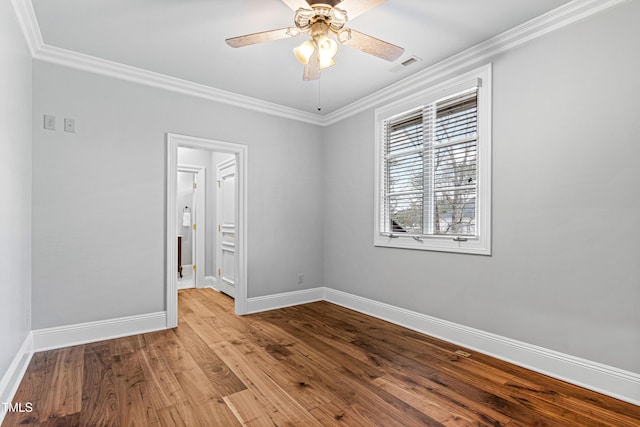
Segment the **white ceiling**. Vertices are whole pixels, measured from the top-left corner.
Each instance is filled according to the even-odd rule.
[[[235,49],[224,43],[225,38],[273,29],[293,26],[293,11],[279,0],[32,0],[44,44],[58,47],[301,110],[316,113],[319,93],[323,116],[453,55],[569,2],[569,0],[390,0],[349,22],[347,26],[405,48],[405,53],[397,62],[391,63],[342,45],[336,58],[337,65],[324,71],[319,82],[302,81],[303,68],[292,55],[292,48],[304,41],[303,36]],[[414,54],[423,60],[400,71],[392,71],[398,64]]]

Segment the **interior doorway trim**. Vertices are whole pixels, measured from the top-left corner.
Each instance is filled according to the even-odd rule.
[[[167,170],[166,203],[167,226],[166,231],[166,293],[167,327],[172,328],[178,325],[177,282],[177,245],[176,230],[178,217],[176,209],[177,195],[178,148],[181,147],[234,154],[236,158],[236,222],[237,226],[235,268],[236,285],[235,308],[235,313],[241,315],[247,313],[248,307],[247,301],[248,287],[247,276],[247,183],[248,147],[245,145],[177,134],[167,133]]]

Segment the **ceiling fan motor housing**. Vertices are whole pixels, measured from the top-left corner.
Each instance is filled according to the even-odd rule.
[[[311,9],[300,8],[295,12],[294,21],[297,27],[302,31],[306,31],[312,28],[315,24],[320,22],[326,25],[332,32],[336,33],[342,29],[348,20],[346,11],[324,4],[314,4]]]

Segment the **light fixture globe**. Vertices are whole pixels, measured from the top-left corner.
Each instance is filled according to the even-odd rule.
[[[338,49],[338,45],[336,41],[326,36],[324,36],[315,41],[318,47],[320,55],[325,55],[329,56],[333,58],[337,53]]]
[[[336,64],[332,57],[319,57],[318,68],[322,70],[333,66]]]
[[[314,53],[316,49],[314,42],[310,40],[305,41],[305,42],[293,49],[294,54],[298,61],[305,65],[308,64],[311,57]]]
[[[333,59],[337,53],[338,49],[338,45],[336,41],[325,36],[320,38],[315,42],[318,46],[318,53],[319,68],[324,69],[335,65],[335,61]]]

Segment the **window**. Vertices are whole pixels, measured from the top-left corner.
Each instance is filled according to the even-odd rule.
[[[374,243],[378,246],[483,254],[490,254],[490,107],[490,65],[481,69],[376,111],[377,138],[376,143],[376,226]]]

